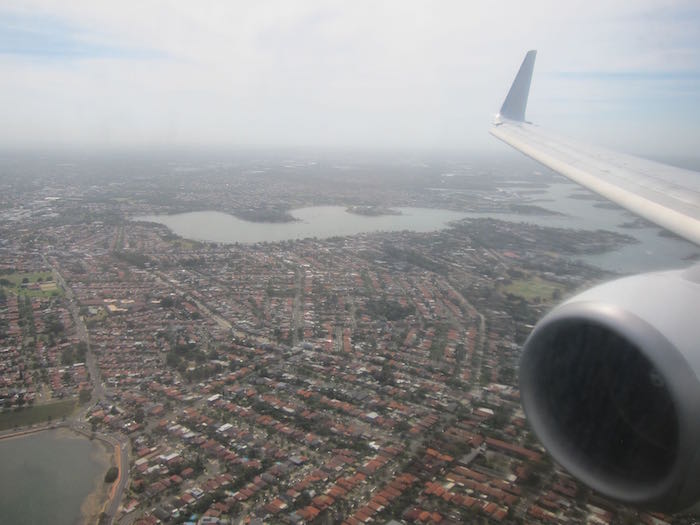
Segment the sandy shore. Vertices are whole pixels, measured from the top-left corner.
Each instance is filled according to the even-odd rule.
[[[81,506],[81,522],[86,525],[98,523],[100,515],[104,509],[110,498],[110,489],[112,484],[104,482],[104,477],[109,467],[115,465],[114,450],[112,446],[96,438],[94,442],[99,444],[98,450],[93,451],[92,458],[103,466],[102,470],[94,479],[93,489],[83,502]]]

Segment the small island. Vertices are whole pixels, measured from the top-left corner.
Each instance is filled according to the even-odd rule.
[[[592,205],[596,208],[611,210],[622,210],[623,208],[613,202],[609,201],[604,201],[606,202],[598,202]]]
[[[618,225],[619,228],[630,229],[639,229],[644,228],[653,227],[653,225],[644,219],[636,217],[632,220],[623,223]]]
[[[556,211],[547,209],[536,205],[526,204],[511,204],[509,207],[511,212],[516,214],[523,215],[531,215],[554,216],[564,216],[564,214]]]
[[[609,202],[605,198],[595,193],[590,192],[586,191],[582,193],[580,192],[573,193],[568,195],[568,198],[578,200],[583,200],[603,202]]]
[[[355,214],[360,215],[373,217],[387,215],[402,215],[401,211],[383,207],[379,206],[364,206],[356,205],[354,206],[350,206],[346,208],[346,212]]]
[[[240,219],[252,222],[269,223],[283,223],[294,222],[298,220],[289,213],[289,211],[276,208],[250,208],[246,209],[234,210],[233,214]]]

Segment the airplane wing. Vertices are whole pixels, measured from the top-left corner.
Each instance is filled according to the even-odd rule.
[[[536,51],[529,50],[490,132],[494,136],[553,170],[644,218],[700,246],[700,173],[671,166],[645,159],[575,142],[543,129],[525,120],[525,112]]]
[[[689,269],[636,275],[605,283],[571,297],[539,321],[523,346],[519,369],[520,399],[531,428],[554,459],[578,479],[604,495],[629,504],[675,512],[697,505],[693,510],[700,511],[700,316],[700,264]],[[700,245],[700,174],[565,139],[525,121],[525,111],[536,52],[528,52],[490,133],[541,163],[647,219],[695,243]]]

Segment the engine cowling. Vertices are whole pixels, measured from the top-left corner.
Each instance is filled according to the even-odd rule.
[[[687,270],[651,273],[621,279],[598,286],[572,298],[556,308],[539,322],[525,343],[520,364],[520,386],[522,403],[531,426],[542,443],[557,462],[587,485],[607,496],[626,503],[671,512],[687,509],[700,499],[700,265]]]

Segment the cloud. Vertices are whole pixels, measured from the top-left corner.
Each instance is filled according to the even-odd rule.
[[[437,148],[479,149],[500,147],[486,133],[491,114],[496,112],[526,49],[539,48],[529,114],[543,124],[557,124],[584,112],[587,103],[598,111],[622,103],[626,121],[607,123],[618,137],[630,135],[628,150],[654,141],[638,132],[645,107],[625,98],[625,87],[631,84],[646,97],[684,94],[690,107],[684,126],[698,115],[697,101],[688,90],[696,86],[700,67],[695,29],[700,10],[691,2],[603,2],[572,0],[563,8],[560,2],[501,2],[425,1],[345,2],[341,1],[173,2],[150,0],[116,3],[32,0],[0,6],[0,21],[14,20],[9,37],[0,37],[0,97],[7,102],[0,111],[4,126],[0,138],[6,145],[63,144],[113,146],[221,146],[254,145]],[[596,137],[595,120],[590,114],[577,133]],[[671,124],[656,114],[658,125]]]

